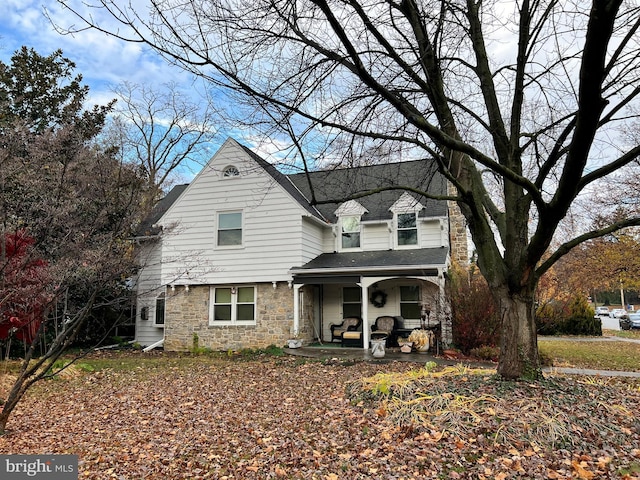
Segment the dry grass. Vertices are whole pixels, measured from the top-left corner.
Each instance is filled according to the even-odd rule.
[[[634,343],[625,341],[605,340],[594,338],[579,337],[575,339],[562,338],[562,339],[547,338],[538,340],[539,349],[543,358],[551,359],[553,366],[559,366],[594,369],[599,369],[621,371],[640,371],[640,343]]]

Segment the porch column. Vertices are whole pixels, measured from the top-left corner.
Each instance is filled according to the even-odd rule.
[[[369,347],[371,330],[370,327],[368,315],[368,302],[369,304],[368,291],[369,287],[374,284],[390,277],[362,277],[359,285],[361,288],[362,308],[363,326],[363,347],[366,351]]]
[[[364,350],[368,350],[369,346],[370,336],[370,330],[368,318],[368,283],[363,279],[360,284],[361,289],[362,307],[362,334],[363,346]]]
[[[304,285],[300,284],[294,284],[293,287],[294,297],[293,314],[294,318],[293,327],[293,335],[297,335],[299,333],[300,323],[299,319],[300,313],[300,288]]]

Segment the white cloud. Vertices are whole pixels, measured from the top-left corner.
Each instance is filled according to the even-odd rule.
[[[139,44],[129,43],[106,35],[96,30],[85,30],[72,35],[62,35],[56,31],[50,20],[45,16],[41,0],[4,0],[0,5],[0,18],[4,19],[0,27],[0,60],[8,64],[13,53],[23,45],[35,49],[40,55],[47,55],[58,49],[62,50],[64,56],[76,64],[76,73],[82,74],[84,81],[90,88],[90,104],[104,104],[114,97],[109,87],[125,80],[132,82],[151,86],[172,80],[179,83],[188,81],[189,75],[177,68],[169,65],[151,50],[144,48]],[[58,26],[65,28],[80,25],[80,21],[68,10],[53,2],[48,2],[47,13]],[[114,22],[111,18],[103,14],[105,18],[98,18],[99,22]],[[91,10],[91,14],[95,16],[99,11]]]

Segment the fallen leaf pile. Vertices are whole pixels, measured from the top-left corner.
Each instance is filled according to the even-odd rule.
[[[80,461],[79,479],[315,479],[322,480],[353,479],[630,479],[640,478],[640,388],[630,380],[556,376],[536,383],[499,382],[490,375],[463,369],[431,372],[417,364],[397,363],[382,364],[301,362],[291,357],[244,360],[202,357],[186,362],[150,363],[129,370],[105,369],[71,378],[43,382],[32,389],[9,421],[9,433],[0,438],[0,454],[78,454]]]

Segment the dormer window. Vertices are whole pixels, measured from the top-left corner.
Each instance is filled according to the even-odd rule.
[[[359,216],[345,216],[341,218],[341,240],[343,249],[354,248],[360,248],[360,233],[361,225]]]
[[[395,227],[395,243],[396,247],[413,247],[418,246],[418,214],[425,207],[408,193],[404,192],[396,202],[391,206],[390,211],[394,213]]]
[[[397,214],[397,241],[399,246],[412,245],[417,245],[417,241],[418,237],[417,232],[417,223],[416,219],[417,215],[414,211],[410,213],[401,213]]]
[[[223,171],[223,177],[225,178],[236,177],[240,176],[240,173],[236,166],[231,165],[226,167]]]
[[[340,205],[338,209],[334,212],[338,219],[337,226],[339,233],[338,245],[337,246],[340,250],[361,248],[362,244],[361,219],[363,215],[367,213],[367,209],[353,199]]]

